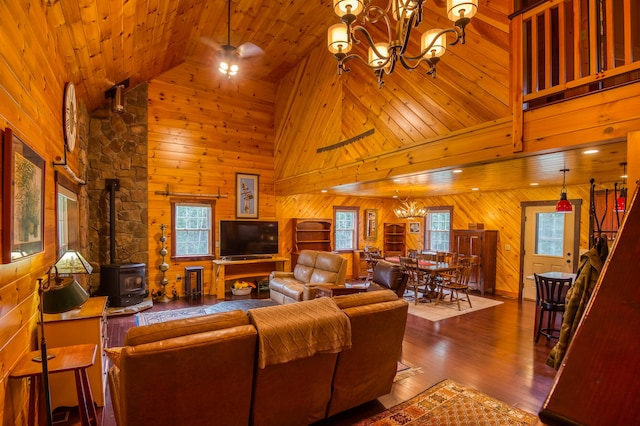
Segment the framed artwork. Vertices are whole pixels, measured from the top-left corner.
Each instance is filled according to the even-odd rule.
[[[259,204],[259,175],[251,174],[236,173],[236,218],[246,218],[256,219],[260,216],[258,210]]]
[[[377,209],[365,209],[365,240],[377,240]]]
[[[13,133],[11,129],[5,128],[3,139],[3,244],[2,263],[8,263],[44,251],[43,233],[44,223],[44,190],[45,162],[39,155]]]
[[[409,225],[409,233],[414,234],[419,234],[420,232],[420,222],[410,222]]]

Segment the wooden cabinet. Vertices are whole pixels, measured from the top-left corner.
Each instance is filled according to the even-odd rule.
[[[231,293],[230,286],[233,281],[239,279],[256,278],[263,277],[267,278],[272,271],[289,271],[289,259],[284,257],[273,257],[273,258],[238,260],[237,261],[217,259],[213,260],[212,279],[212,285],[210,291],[210,295],[215,295],[220,300],[224,300],[226,293]],[[258,285],[258,294],[260,290]]]
[[[453,244],[452,251],[456,252],[460,256],[478,256],[478,261],[477,266],[470,279],[470,288],[479,290],[482,296],[486,292],[494,293],[496,277],[496,263],[498,230],[452,230],[452,236]]]
[[[297,263],[297,257],[300,252],[305,249],[332,252],[333,243],[332,238],[333,234],[332,229],[332,219],[292,218],[293,230],[292,234],[293,238],[291,264],[295,266]]]
[[[87,369],[93,398],[97,406],[104,406],[105,398],[107,367],[107,360],[103,350],[106,345],[107,333],[106,309],[107,303],[107,296],[90,297],[81,308],[60,314],[44,314],[45,336],[48,348],[52,348],[82,344],[97,344],[97,351],[94,365]],[[64,406],[78,406],[78,400],[74,375],[72,371],[53,374],[50,378],[51,402],[53,408]]]
[[[406,251],[406,224],[402,223],[384,223],[383,240],[383,254],[385,257],[390,256],[404,256]]]

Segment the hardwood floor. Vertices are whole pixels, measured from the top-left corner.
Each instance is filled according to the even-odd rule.
[[[321,423],[334,425],[339,424],[347,425],[406,400],[444,379],[448,378],[481,391],[495,398],[537,415],[538,411],[548,394],[556,371],[545,364],[546,357],[554,343],[541,338],[536,347],[533,342],[534,318],[534,302],[527,301],[518,304],[517,300],[495,297],[504,303],[498,306],[435,322],[409,315],[405,335],[401,360],[405,364],[423,369],[421,373],[394,384],[391,393],[382,397],[377,401],[358,407]],[[121,346],[127,329],[135,325],[134,315],[108,318],[108,330],[110,346]],[[164,304],[155,304],[152,311],[183,308],[200,303],[180,300]],[[109,397],[102,411],[102,426],[115,426],[115,421]],[[216,304],[216,298],[206,296],[201,304]]]

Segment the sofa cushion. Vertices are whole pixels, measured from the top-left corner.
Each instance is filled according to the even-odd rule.
[[[298,264],[294,268],[294,278],[299,281],[305,283],[309,282],[311,278],[312,274],[314,270],[313,266],[310,266]]]
[[[240,310],[226,312],[175,320],[144,326],[134,327],[128,330],[125,337],[124,346],[134,346],[163,340],[182,336],[223,329],[236,326],[250,324],[246,313]]]
[[[316,268],[314,269],[310,279],[308,282],[311,283],[335,283],[337,280],[337,273],[335,272]]]

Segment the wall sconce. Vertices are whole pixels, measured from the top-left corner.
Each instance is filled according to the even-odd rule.
[[[129,78],[116,84],[105,92],[105,99],[111,99],[111,110],[116,113],[123,113],[125,109],[124,106],[124,89],[129,86]]]

